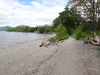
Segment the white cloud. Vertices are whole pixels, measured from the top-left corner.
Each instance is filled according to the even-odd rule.
[[[59,12],[63,11],[65,6],[67,3],[67,1],[65,0],[37,0],[33,1],[28,5],[24,5],[19,2],[17,1],[19,0],[0,0],[0,26],[5,26],[7,25],[15,27],[15,26],[23,24],[27,25],[32,26],[40,25],[51,24],[53,20],[57,17]]]

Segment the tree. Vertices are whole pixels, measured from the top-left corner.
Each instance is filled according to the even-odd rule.
[[[73,9],[65,8],[65,11],[60,12],[59,15],[60,20],[62,25],[64,25],[66,27],[68,34],[72,34],[72,31],[76,29],[79,24],[79,20],[77,16],[76,17],[76,13]]]
[[[53,29],[57,27],[60,23],[60,18],[58,16],[57,18],[53,20]]]
[[[73,29],[74,31],[78,26],[80,23],[79,19],[78,18],[79,14],[78,16],[76,12],[73,8],[70,9],[66,7],[64,11],[60,12],[58,17],[55,19],[54,18],[53,25],[53,29],[56,30],[56,28],[60,25],[62,25],[66,28],[67,32],[69,35],[73,33]]]
[[[96,23],[99,21],[100,13],[100,0],[73,0],[69,2],[69,6],[74,7],[74,8],[78,10],[76,11],[81,13],[80,14],[85,20],[86,21],[90,21],[92,25],[92,30],[94,31],[96,27]],[[71,5],[72,5],[73,6],[71,6]]]
[[[79,23],[79,22],[76,16],[69,10],[65,11],[59,13],[60,15],[60,19],[62,24],[67,28],[69,27],[70,28],[75,29],[76,27]]]

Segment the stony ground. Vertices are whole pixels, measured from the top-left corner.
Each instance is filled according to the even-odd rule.
[[[65,42],[59,42],[59,43],[55,45],[51,45],[47,47],[39,47],[40,42],[41,44],[41,39],[20,44],[4,48],[0,49],[0,75],[100,75],[100,57],[99,51],[93,50],[94,47],[92,47],[89,45],[83,45],[82,41],[77,41],[72,38],[68,38],[70,39],[63,41]]]

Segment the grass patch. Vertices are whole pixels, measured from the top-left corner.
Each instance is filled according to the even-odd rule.
[[[92,49],[99,51],[100,48],[98,47]]]

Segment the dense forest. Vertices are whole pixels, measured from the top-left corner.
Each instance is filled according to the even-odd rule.
[[[55,32],[57,36],[53,38],[51,38],[51,40],[56,41],[57,41],[61,40],[66,39],[70,36],[72,36],[77,39],[81,39],[81,40],[87,37],[87,36],[91,36],[91,32],[97,32],[95,33],[100,34],[100,0],[70,0],[70,1],[66,6],[63,12],[62,10],[59,14],[59,16],[54,19],[52,25],[50,25],[52,26],[48,25],[33,27],[24,26],[22,27],[17,27],[8,29],[7,31],[11,31],[26,32],[33,32],[46,33]]]

